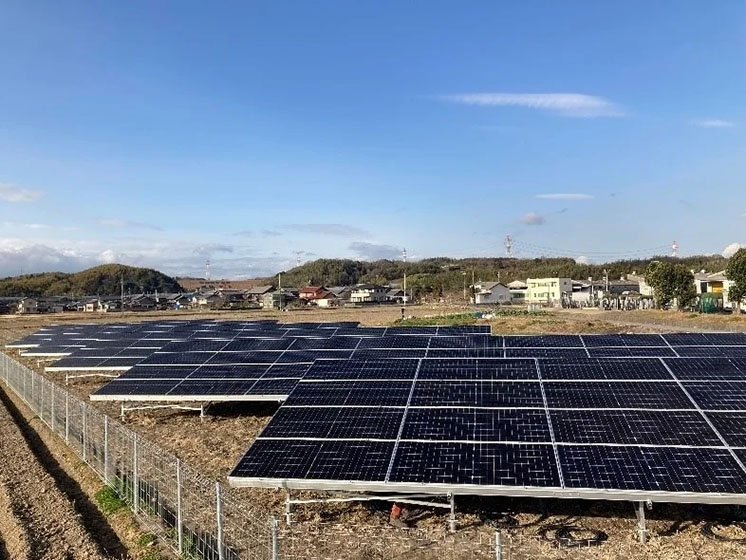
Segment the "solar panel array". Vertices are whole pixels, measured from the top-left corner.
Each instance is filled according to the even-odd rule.
[[[489,327],[372,328],[346,323],[327,324],[311,323],[177,321],[129,325],[90,325],[47,328],[13,345],[38,356],[66,355],[48,370],[117,369],[125,372],[91,397],[95,400],[152,400],[165,401],[276,400],[284,403],[229,476],[233,485],[362,491],[366,490],[659,500],[746,504],[746,333],[691,333],[632,335],[489,336]]]
[[[234,485],[319,489],[488,494],[731,503],[746,503],[746,359],[712,358],[704,362],[687,358],[589,358],[581,359],[428,360],[315,362],[228,478]]]

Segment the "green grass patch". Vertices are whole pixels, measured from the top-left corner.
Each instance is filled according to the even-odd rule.
[[[457,326],[474,324],[478,318],[472,313],[464,313],[462,314],[456,314],[425,317],[414,317],[396,320],[394,324],[397,326]]]
[[[116,493],[113,489],[107,486],[98,491],[94,496],[95,500],[99,507],[106,516],[110,516],[127,507],[127,505]]]
[[[524,309],[500,308],[489,312],[495,315],[495,317],[520,317],[529,316],[533,317],[538,316],[547,316],[551,314],[542,310],[538,310],[532,311]]]

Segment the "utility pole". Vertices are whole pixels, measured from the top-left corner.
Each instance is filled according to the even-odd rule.
[[[120,275],[120,310],[123,314],[124,310],[124,286],[123,275],[124,274]]]
[[[283,294],[281,284],[281,273],[282,272],[278,273],[278,290],[279,300],[278,305],[280,310],[282,309],[282,305],[284,297]]]
[[[406,274],[406,270],[407,252],[405,247],[402,252],[404,266],[403,283],[404,298],[403,299],[403,304],[405,307],[408,299],[407,293]]]
[[[465,285],[466,279],[466,271],[462,271],[463,287],[463,298],[465,302],[467,301],[466,290],[466,283]]]

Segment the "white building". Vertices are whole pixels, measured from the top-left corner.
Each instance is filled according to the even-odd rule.
[[[510,289],[500,282],[480,282],[473,285],[474,301],[475,304],[502,304],[511,303],[512,299],[512,295]]]
[[[387,300],[387,291],[385,287],[374,284],[359,284],[353,288],[349,298],[352,303],[361,303],[384,302]]]
[[[527,279],[527,283],[528,287],[525,301],[529,304],[559,304],[564,297],[571,297],[572,291],[572,280],[569,278],[531,278]]]
[[[25,297],[18,302],[17,307],[17,312],[21,314],[38,313],[38,302],[35,298]]]

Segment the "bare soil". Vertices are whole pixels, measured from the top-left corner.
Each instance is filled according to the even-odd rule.
[[[399,557],[391,552],[422,546],[402,556],[409,558],[481,558],[475,550],[486,550],[484,543],[494,539],[494,529],[483,523],[482,512],[490,510],[511,511],[521,526],[505,531],[512,544],[510,560],[587,558],[592,559],[638,559],[667,560],[696,558],[726,560],[746,558],[746,545],[708,538],[701,532],[707,521],[734,519],[734,512],[728,509],[658,504],[648,514],[652,540],[644,547],[635,541],[635,517],[630,503],[485,499],[460,497],[457,537],[447,536],[447,515],[436,509],[417,522],[414,533],[390,528],[385,503],[356,503],[297,506],[294,527],[284,533],[288,552],[301,559],[311,546],[315,558],[386,558]],[[172,452],[203,473],[221,481],[270,419],[276,406],[234,403],[211,406],[204,422],[191,412],[164,410],[128,413],[126,424],[147,439]],[[607,312],[577,310],[533,316],[501,317],[489,321],[495,334],[660,332],[676,330],[746,330],[746,319],[723,317],[692,317],[677,312]],[[290,322],[316,320],[357,320],[366,325],[389,325],[401,316],[399,307],[271,312],[264,311],[110,315],[80,314],[46,317],[0,319],[0,343],[15,340],[48,322],[133,321],[173,318],[207,317],[226,320],[251,317],[272,318]],[[602,546],[564,550],[537,533],[540,528],[562,523],[604,531],[610,538]],[[259,489],[231,489],[232,493],[271,514],[282,515],[285,495],[278,491]],[[421,316],[463,312],[463,307],[432,306],[407,307],[407,315]],[[103,379],[90,378],[71,381],[70,390],[85,397],[107,382]],[[717,533],[727,538],[741,537],[739,526],[721,527]],[[108,403],[93,403],[112,417],[119,416],[119,406]],[[52,373],[46,376],[64,385],[64,374]],[[25,360],[26,364],[42,371],[44,363]],[[442,547],[447,541],[453,544],[447,551]]]

